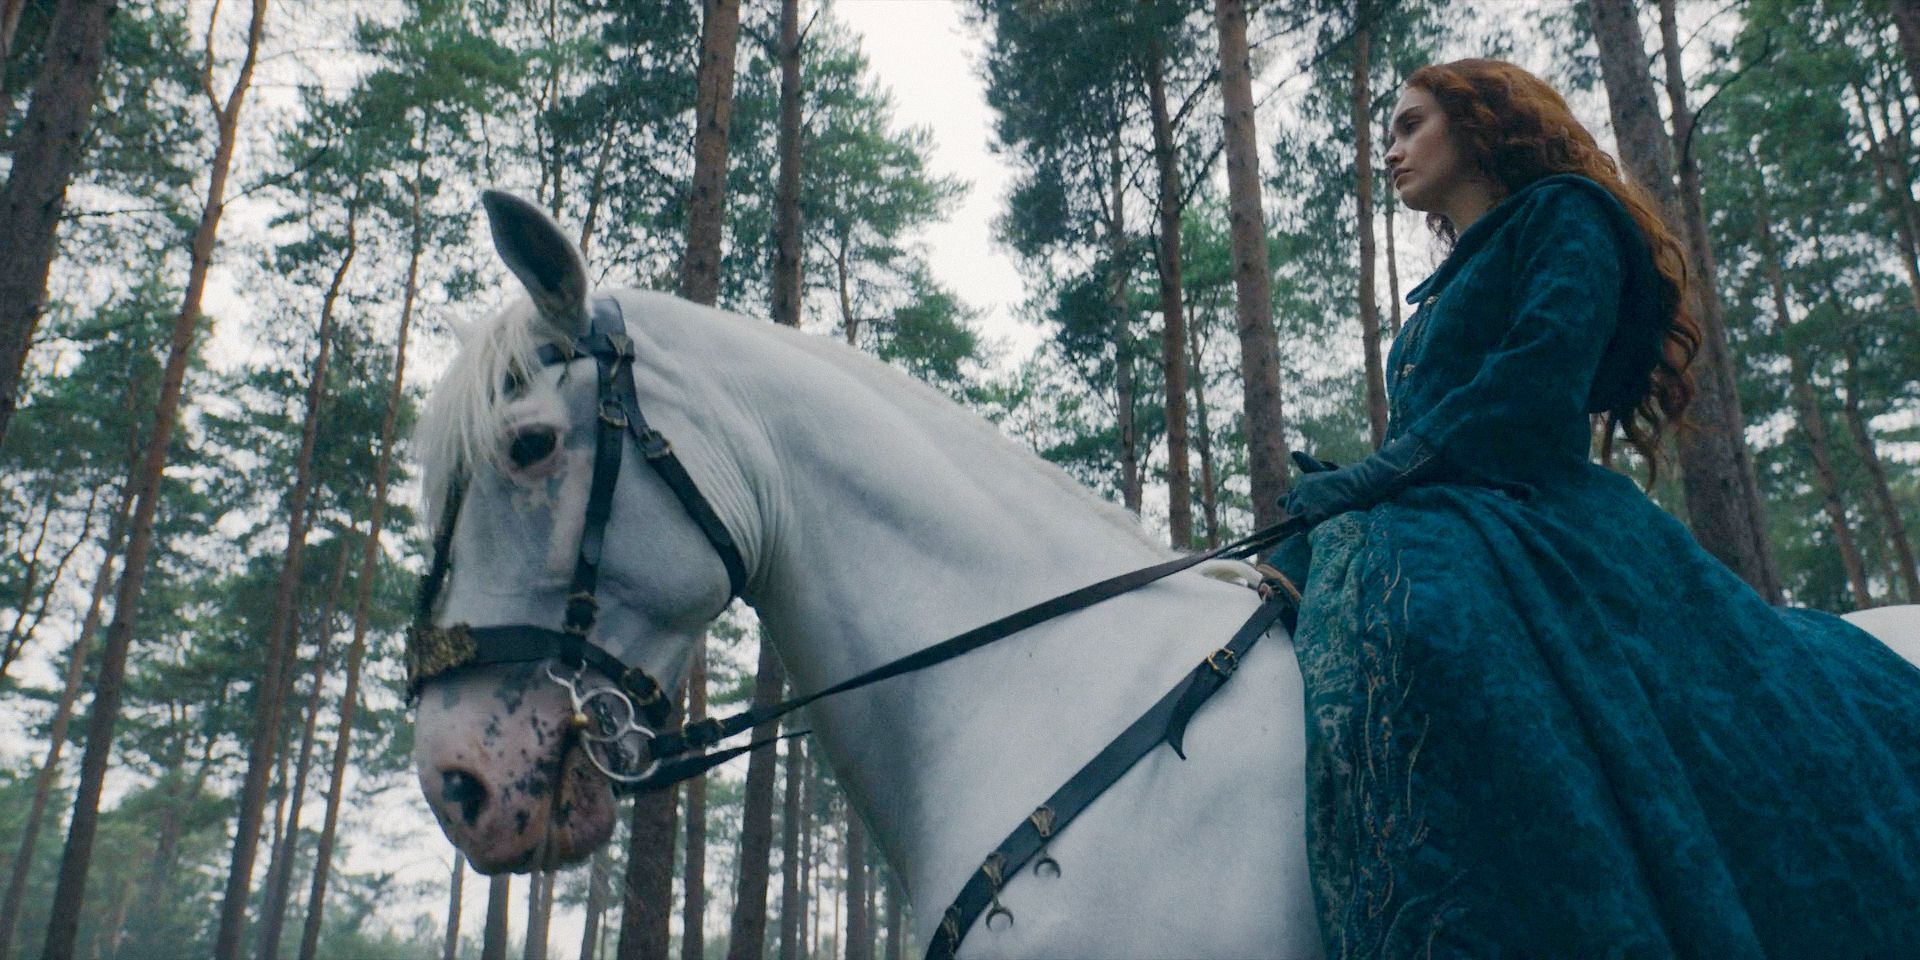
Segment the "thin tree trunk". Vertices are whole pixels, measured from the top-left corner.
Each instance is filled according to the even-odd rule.
[[[1143,487],[1140,465],[1136,413],[1135,362],[1131,333],[1131,311],[1128,295],[1128,243],[1125,228],[1124,199],[1125,180],[1119,131],[1115,130],[1109,141],[1109,215],[1107,219],[1110,271],[1108,297],[1115,354],[1116,423],[1122,499],[1126,508],[1137,516],[1141,513]]]
[[[1700,544],[1773,603],[1781,599],[1780,581],[1766,537],[1765,518],[1750,453],[1746,447],[1732,361],[1716,292],[1712,261],[1700,219],[1696,175],[1687,174],[1693,189],[1685,203],[1675,185],[1671,142],[1661,122],[1636,8],[1632,0],[1587,0],[1588,16],[1597,43],[1621,160],[1632,176],[1660,202],[1670,222],[1680,224],[1692,259],[1694,310],[1701,328],[1702,344],[1695,365],[1697,392],[1689,414],[1696,427],[1676,434],[1688,520]],[[1676,122],[1690,135],[1691,121],[1682,96],[1676,100]]]
[[[25,6],[25,0],[0,0],[0,130],[8,129],[11,114],[12,102],[11,91],[6,82],[7,66],[13,62],[18,25]]]
[[[805,775],[805,763],[802,740],[797,738],[786,742],[785,778],[782,810],[783,828],[783,862],[779,952],[779,960],[798,960],[802,921],[805,909],[801,881],[801,839],[803,831],[802,785]]]
[[[1905,530],[1901,514],[1893,499],[1884,464],[1878,454],[1877,445],[1859,405],[1858,344],[1849,336],[1846,350],[1843,401],[1848,427],[1858,455],[1868,472],[1871,482],[1872,498],[1893,547],[1896,560],[1895,576],[1902,582],[1908,603],[1920,603],[1920,566],[1916,565],[1915,552]]]
[[[1875,172],[1877,190],[1891,209],[1904,272],[1916,316],[1920,316],[1920,217],[1917,217],[1910,187],[1896,177],[1892,163],[1886,151],[1891,148],[1890,140],[1883,141],[1877,134],[1873,114],[1860,84],[1854,82],[1851,87],[1862,116],[1862,122],[1868,142],[1868,153]]]
[[[872,960],[879,955],[877,951],[879,932],[878,898],[879,894],[879,877],[871,842],[862,869],[866,876],[865,899],[865,915],[868,921],[868,931],[864,948],[867,960]]]
[[[801,87],[798,0],[781,0],[778,57],[780,67],[779,122],[777,140],[779,166],[776,190],[776,244],[771,318],[777,323],[798,328],[802,296],[801,217],[799,194],[801,166]]]
[[[51,264],[57,252],[56,236],[68,187],[80,164],[110,32],[109,22],[118,5],[114,0],[61,0],[54,9],[45,43],[41,71],[25,116],[13,141],[10,174],[0,198],[0,440],[4,440],[16,403],[28,350],[43,310]],[[6,10],[6,18],[17,25],[19,9]],[[56,918],[58,927],[78,918]],[[8,117],[0,114],[0,130],[5,128]],[[12,28],[6,29],[10,57]],[[0,58],[0,72],[11,61]],[[10,106],[10,95],[0,99]]]
[[[373,583],[376,578],[399,412],[404,402],[405,366],[413,313],[418,299],[420,261],[425,253],[426,231],[422,216],[422,187],[425,152],[420,151],[410,189],[409,259],[380,438],[380,456],[376,463],[367,534],[362,540],[360,562],[356,577],[353,637],[345,656],[345,674],[326,805],[310,883],[308,906],[303,926],[299,960],[315,960],[343,788],[351,747],[351,735],[369,623]],[[433,121],[430,116],[422,120],[420,143],[424,142]]]
[[[1852,533],[1842,499],[1838,478],[1831,461],[1830,446],[1824,420],[1811,386],[1809,365],[1805,347],[1796,347],[1790,335],[1791,320],[1782,259],[1774,240],[1768,193],[1762,176],[1756,210],[1756,238],[1760,246],[1774,311],[1773,333],[1789,360],[1790,396],[1808,445],[1823,506],[1833,533],[1835,548],[1839,552],[1853,595],[1856,610],[1872,605],[1862,558]],[[1753,167],[1761,169],[1757,159]]]
[[[1371,133],[1369,67],[1370,30],[1365,26],[1369,16],[1367,0],[1360,0],[1356,16],[1361,25],[1353,34],[1354,52],[1351,98],[1351,117],[1355,141],[1355,197],[1357,210],[1355,222],[1359,250],[1358,307],[1363,343],[1365,393],[1371,441],[1377,449],[1384,441],[1387,425],[1387,402],[1381,346],[1380,320],[1375,287],[1375,247],[1373,217],[1373,177],[1371,161]]]
[[[855,314],[851,300],[849,282],[850,267],[848,259],[847,238],[843,236],[834,257],[835,279],[836,294],[843,322],[844,340],[848,346],[858,348],[858,338],[860,327],[860,318]]]
[[[1165,387],[1169,537],[1173,547],[1182,551],[1192,547],[1192,516],[1183,297],[1181,278],[1181,186],[1178,155],[1168,110],[1164,78],[1164,57],[1156,46],[1147,63],[1156,166],[1159,183],[1159,288],[1163,322],[1161,340]]]
[[[554,874],[549,871],[537,871],[529,875],[528,905],[529,919],[524,951],[524,960],[547,960],[550,919],[554,892]]]
[[[1277,337],[1274,329],[1265,221],[1262,207],[1259,159],[1247,38],[1246,0],[1214,0],[1221,66],[1221,83],[1237,327],[1240,344],[1246,442],[1248,446],[1252,507],[1258,528],[1278,522],[1283,515],[1280,504],[1287,491],[1285,418],[1279,386]]]
[[[898,882],[890,870],[883,873],[886,896],[886,960],[907,960],[907,946],[905,942],[905,926],[903,904]]]
[[[867,901],[866,852],[866,832],[864,822],[849,803],[846,812],[846,832],[845,845],[846,871],[845,894],[847,906],[844,957],[848,960],[871,960],[871,924]]]
[[[260,680],[261,696],[255,710],[247,770],[241,791],[239,816],[215,952],[219,960],[239,960],[242,953],[253,870],[269,772],[273,769],[296,648],[296,598],[301,583],[314,469],[313,462],[332,349],[335,308],[357,251],[357,220],[360,200],[356,197],[348,201],[344,253],[323,299],[318,334],[318,346],[305,396],[305,415],[296,463],[294,487],[287,501],[289,524],[284,559],[279,576],[267,635],[265,661]]]
[[[605,201],[605,175],[610,162],[617,128],[613,123],[606,125],[596,157],[594,170],[590,183],[589,202],[582,226],[579,247],[583,260],[588,256],[600,211]]]
[[[1396,338],[1400,333],[1402,322],[1401,297],[1397,268],[1397,257],[1395,247],[1396,202],[1394,192],[1390,187],[1384,192],[1383,215],[1383,228],[1385,239],[1387,272],[1389,289],[1389,333]]]
[[[1902,59],[1914,90],[1920,93],[1920,7],[1912,0],[1888,0],[1897,31]]]
[[[114,563],[123,544],[133,499],[133,484],[130,476],[122,490],[120,502],[111,522],[80,633],[70,651],[61,696],[51,723],[46,757],[36,774],[28,816],[10,869],[4,904],[0,906],[0,960],[9,960],[40,828],[58,775],[61,756],[85,674],[86,663],[99,625],[105,596],[112,589]],[[129,439],[129,471],[139,454],[137,430]]]
[[[4,679],[10,667],[33,639],[45,617],[73,557],[91,538],[97,512],[99,493],[97,489],[90,492],[79,533],[60,555],[42,583],[43,562],[42,553],[51,530],[59,489],[57,485],[49,485],[46,505],[19,591],[20,598],[0,656],[0,681]]]
[[[682,296],[697,303],[714,304],[719,288],[730,118],[732,114],[736,48],[739,30],[739,0],[706,0],[697,81],[695,160],[688,210],[687,245],[681,273]]]
[[[509,907],[511,874],[499,874],[490,877],[481,960],[507,960],[509,933]]]
[[[1191,323],[1187,325],[1188,346],[1196,431],[1195,443],[1201,467],[1200,491],[1207,546],[1211,548],[1220,545],[1221,539],[1218,507],[1217,484],[1212,446],[1212,434],[1205,394],[1207,382],[1202,367],[1202,354],[1198,323]]]
[[[609,868],[609,854],[603,847],[594,853],[589,864],[588,888],[584,911],[583,933],[579,956],[581,960],[597,960],[603,914],[607,899],[607,883]]]
[[[706,839],[707,791],[704,775],[687,781],[685,787],[686,792],[682,935],[682,960],[702,960],[705,954],[704,919],[706,904]],[[707,714],[707,662],[706,639],[703,635],[694,644],[693,661],[688,680],[686,721],[689,725],[705,719]]]
[[[735,903],[730,930],[727,960],[762,960],[766,931],[774,784],[777,772],[774,746],[755,751],[749,757],[744,794]],[[782,665],[770,642],[761,637],[752,701],[753,708],[767,708],[776,703],[785,680]],[[777,732],[777,724],[765,724],[750,733],[754,740],[771,739]],[[783,944],[786,908],[783,901]],[[789,772],[789,795],[793,793]]]
[[[115,615],[104,646],[73,815],[52,904],[52,918],[43,952],[43,960],[72,960],[99,811],[99,801],[119,711],[126,660],[147,569],[160,485],[182,396],[184,377],[201,317],[201,304],[217,238],[239,119],[263,34],[267,0],[253,0],[247,47],[242,66],[225,102],[220,103],[211,81],[213,29],[209,29],[207,55],[202,74],[203,90],[216,107],[218,135],[205,204],[192,241],[188,281],[174,323],[151,431],[136,484],[137,496],[125,567],[116,597]]]
[[[456,960],[459,945],[461,913],[465,868],[465,857],[457,848],[453,853],[451,873],[449,903],[442,956],[442,960]]]
[[[814,762],[814,751],[810,744],[802,758],[801,837],[801,888],[798,950],[801,956],[812,957],[817,951],[818,916],[817,849],[817,827],[812,815],[814,808],[818,803],[820,782]]]
[[[319,633],[295,774],[282,840],[274,847],[264,898],[264,914],[259,925],[256,953],[259,960],[277,960],[286,911],[291,895],[293,866],[297,849],[297,838],[313,755],[331,649],[333,615],[345,580],[350,552],[342,548],[338,552],[335,568],[331,575],[324,610],[319,622]]]
[[[668,919],[672,909],[672,874],[676,790],[664,789],[641,795],[634,800],[630,823],[629,848],[617,960],[666,960],[670,944]],[[669,721],[670,726],[678,724],[677,718]]]

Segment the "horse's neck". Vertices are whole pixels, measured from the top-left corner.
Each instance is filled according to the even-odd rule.
[[[765,427],[767,462],[747,465],[761,526],[755,603],[800,692],[815,690],[1025,606],[1167,556],[1134,527],[1048,466],[947,401],[872,364],[783,334],[754,329],[743,343],[729,345],[729,390]],[[809,718],[844,786],[911,887],[941,886],[959,861],[978,857],[1055,785],[1065,757],[1091,755],[1079,726],[1109,737],[1166,682],[1167,654],[1143,646],[1069,643],[1046,626],[943,665],[854,692],[814,707]],[[1076,735],[1034,745],[1034,730],[1059,723],[1072,716]],[[1015,791],[1026,805],[1008,817],[1001,791]]]

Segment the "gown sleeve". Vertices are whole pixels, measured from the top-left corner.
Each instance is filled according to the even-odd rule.
[[[1548,440],[1578,434],[1583,462],[1588,396],[1617,324],[1622,280],[1621,249],[1607,201],[1578,186],[1550,187],[1524,216],[1514,247],[1511,314],[1504,334],[1484,357],[1473,378],[1444,394],[1438,402],[1411,422],[1407,431],[1429,444],[1453,467],[1474,474],[1499,477],[1523,474],[1543,457]]]

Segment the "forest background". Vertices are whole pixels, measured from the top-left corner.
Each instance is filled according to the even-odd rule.
[[[1920,16],[1909,1],[1627,0],[1454,3],[1410,0],[984,0],[826,4],[781,0],[0,0],[0,629],[0,957],[904,957],[907,904],[804,739],[637,808],[609,852],[574,870],[507,881],[473,877],[435,831],[413,784],[398,650],[424,543],[405,438],[419,397],[452,353],[457,325],[486,316],[510,291],[475,212],[483,186],[513,188],[576,229],[599,281],[667,289],[843,340],[927,379],[1186,548],[1220,542],[1273,518],[1287,449],[1344,462],[1366,454],[1384,425],[1381,358],[1410,288],[1445,252],[1378,177],[1384,122],[1403,78],[1422,63],[1475,54],[1509,57],[1547,77],[1662,203],[1692,252],[1710,330],[1700,408],[1651,494],[1762,592],[1833,612],[1920,599],[1910,534],[1920,517],[1920,208],[1914,190],[1920,86]],[[778,662],[761,657],[751,611],[735,608],[711,633],[683,707],[692,715],[780,689]],[[889,30],[950,22],[971,74],[943,79],[886,45]],[[958,145],[936,129],[977,90],[991,128]],[[954,231],[991,216],[994,250]],[[952,93],[893,98],[891,83]]]

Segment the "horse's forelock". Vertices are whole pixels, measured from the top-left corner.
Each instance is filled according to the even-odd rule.
[[[542,342],[535,326],[537,314],[531,301],[523,296],[486,320],[471,324],[457,332],[462,346],[437,385],[429,394],[413,437],[423,469],[423,522],[437,524],[451,481],[473,466],[494,464],[500,456],[501,409],[507,401],[500,387],[511,377],[522,377],[539,367],[536,351]]]

